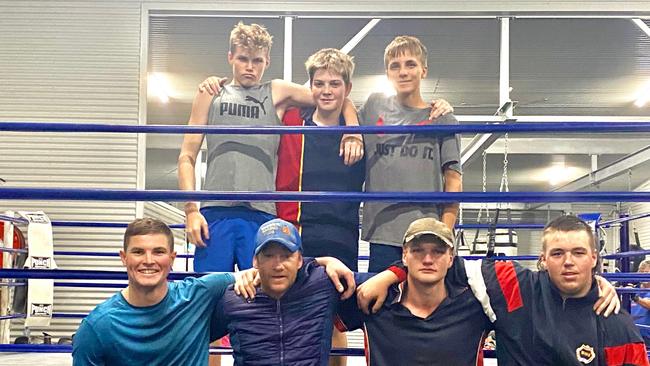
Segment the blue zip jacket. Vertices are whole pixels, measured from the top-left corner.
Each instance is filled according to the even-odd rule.
[[[333,320],[339,306],[340,296],[322,267],[312,260],[305,259],[305,264],[299,269],[295,284],[278,300],[271,298],[259,288],[253,301],[249,302],[234,293],[233,285],[228,288],[216,307],[212,319],[211,340],[215,340],[229,333],[235,365],[242,366],[272,365],[311,366],[324,366],[328,363],[333,325]],[[357,274],[355,280],[359,281],[366,278],[366,274]]]

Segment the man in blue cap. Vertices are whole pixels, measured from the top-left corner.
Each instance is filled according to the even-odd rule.
[[[301,252],[302,246],[301,238],[295,226],[281,219],[274,219],[261,226],[256,237],[256,244],[253,262],[254,268],[258,269],[261,282],[262,289],[267,295],[276,300],[281,298],[295,282],[299,268],[303,266],[303,260]]]
[[[332,326],[340,301],[337,287],[326,274],[344,265],[335,258],[303,259],[301,252],[302,244],[298,231],[292,223],[279,219],[274,219],[262,225],[257,233],[253,265],[259,272],[260,284],[251,300],[238,296],[231,285],[216,306],[211,329],[211,339],[217,339],[229,333],[234,355],[235,365],[327,365],[330,351]],[[355,275],[358,284],[364,275]]]

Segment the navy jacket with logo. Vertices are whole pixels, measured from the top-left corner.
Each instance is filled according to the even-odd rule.
[[[278,300],[269,297],[259,287],[253,301],[249,302],[234,293],[233,286],[229,287],[216,307],[212,317],[211,340],[217,339],[229,332],[235,365],[255,366],[259,365],[324,366],[328,363],[333,325],[333,320],[339,306],[340,296],[322,267],[312,260],[305,258],[305,262],[298,272],[294,285]],[[367,278],[368,274],[357,274],[355,280],[359,283]]]
[[[626,311],[606,317],[595,315],[593,307],[599,296],[595,280],[590,291],[585,297],[563,299],[546,271],[531,271],[514,262],[485,259],[481,261],[461,261],[461,268],[465,267],[468,281],[488,316],[494,322],[497,340],[497,358],[500,366],[519,365],[648,365],[645,346],[637,328]]]

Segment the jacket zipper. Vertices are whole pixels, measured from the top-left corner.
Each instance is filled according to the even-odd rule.
[[[277,316],[279,325],[280,343],[280,366],[284,365],[284,354],[283,333],[283,321],[281,313],[281,304],[279,298],[277,301],[276,299],[277,305]]]

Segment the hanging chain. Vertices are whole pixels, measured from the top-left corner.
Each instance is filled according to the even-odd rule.
[[[628,170],[627,178],[628,192],[631,192],[632,190],[632,171],[633,170],[629,169]],[[632,206],[630,205],[629,204],[627,211],[628,211],[627,214],[630,215],[631,215]],[[635,226],[633,225],[632,225],[633,227]]]
[[[482,154],[482,191],[484,194],[487,190],[487,152],[485,149]],[[486,217],[488,223],[490,219],[490,214],[486,202],[482,203],[477,216],[477,223],[481,224],[482,213],[485,209]]]
[[[487,167],[486,160],[487,152],[485,149],[482,154],[482,191],[484,194],[487,190],[486,191],[487,183]]]
[[[501,182],[499,191],[504,193],[504,189],[505,187],[505,192],[509,192],[508,177],[508,144],[509,140],[507,132],[504,136],[504,147],[503,170]]]
[[[508,169],[508,153],[509,147],[508,145],[509,141],[509,137],[507,133],[504,136],[503,170],[501,182],[499,192],[509,192]],[[506,204],[506,208],[511,209],[511,203],[509,202]],[[501,207],[502,203],[498,203],[498,207]]]

